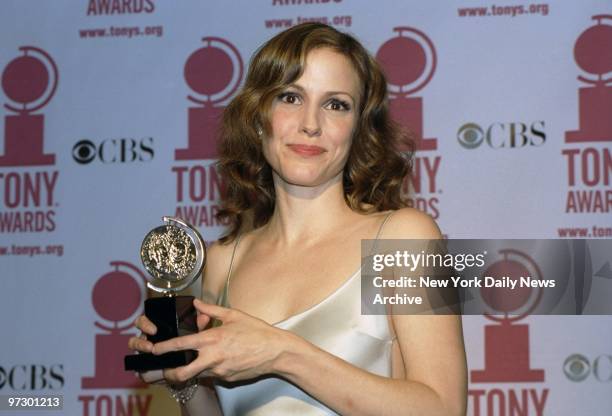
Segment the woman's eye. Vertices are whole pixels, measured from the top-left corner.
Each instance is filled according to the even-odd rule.
[[[279,96],[279,97],[282,102],[290,104],[298,104],[300,100],[298,95],[293,93],[284,93]]]
[[[346,102],[342,100],[337,99],[333,99],[328,103],[327,108],[331,110],[338,111],[346,111],[350,110],[350,105]]]

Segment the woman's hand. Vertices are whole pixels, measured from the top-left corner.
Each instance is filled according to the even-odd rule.
[[[174,338],[166,341],[150,345],[145,342],[135,341],[135,345],[147,349],[156,355],[179,350],[195,350],[199,353],[197,359],[186,366],[164,370],[164,375],[170,384],[183,382],[195,376],[211,376],[228,381],[243,380],[274,372],[276,361],[283,352],[288,350],[289,343],[296,337],[292,334],[274,327],[261,320],[236,310],[204,303],[196,299],[193,304],[198,311],[198,329],[203,329],[212,318],[222,321],[223,325],[201,331],[195,334]]]
[[[157,330],[156,326],[144,315],[140,315],[135,322],[135,326],[143,333],[138,337],[131,337],[128,342],[128,347],[136,352],[147,353],[151,353],[153,348],[153,343],[146,339],[146,335],[154,335]],[[164,383],[164,376],[162,370],[154,370],[137,374],[145,382],[151,384]]]

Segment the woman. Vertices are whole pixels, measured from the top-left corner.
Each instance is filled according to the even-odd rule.
[[[386,415],[464,415],[466,394],[466,368],[460,320],[457,316],[364,315],[360,314],[360,243],[362,239],[440,239],[440,232],[430,216],[404,206],[399,189],[410,165],[394,148],[400,136],[389,120],[384,76],[375,61],[355,39],[323,24],[307,23],[280,33],[265,44],[253,58],[243,90],[226,109],[222,126],[220,167],[228,182],[222,219],[229,220],[229,233],[210,249],[203,280],[203,297],[216,305],[195,301],[201,330],[215,318],[222,325],[153,345],[141,337],[130,339],[131,348],[156,354],[185,349],[198,349],[199,357],[186,367],[164,370],[164,377],[190,414],[207,414],[205,408],[228,415],[317,414]],[[155,327],[144,316],[137,321],[144,334],[153,334]],[[214,380],[216,396],[204,381]],[[153,381],[154,376],[146,373],[145,380]]]

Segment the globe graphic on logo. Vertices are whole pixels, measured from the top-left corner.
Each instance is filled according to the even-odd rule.
[[[205,46],[194,51],[188,58],[184,67],[184,77],[187,85],[203,98],[187,97],[192,101],[202,104],[209,102],[221,102],[233,94],[237,89],[242,78],[243,68],[242,60],[239,52],[233,45],[224,39],[213,37],[207,37],[203,39]]]
[[[129,318],[138,310],[141,305],[142,297],[142,290],[137,281],[129,274],[122,271],[116,270],[105,274],[95,284],[92,294],[92,303],[97,314],[106,320],[114,322],[116,326],[118,322],[123,321]]]
[[[388,82],[390,94],[398,94],[409,95],[423,88],[432,79],[437,63],[436,52],[433,43],[424,33],[416,29],[408,27],[398,27],[393,30],[398,32],[398,36],[387,41],[378,50],[376,58],[384,69]]]
[[[484,287],[480,290],[483,300],[493,309],[500,312],[509,313],[519,309],[527,303],[531,294],[532,289],[528,287],[523,288],[518,285],[519,280],[521,276],[528,276],[529,272],[524,265],[515,260],[504,259],[494,263],[486,270],[485,275],[494,278],[496,282],[501,282],[503,277],[507,277],[512,281],[517,282],[517,286],[513,289],[506,287]]]
[[[49,84],[49,72],[43,63],[37,58],[30,56],[21,56],[11,61],[6,67],[2,75],[2,87],[8,97],[16,102],[24,104],[34,101],[42,97],[46,90]]]
[[[488,313],[484,314],[487,318],[498,321],[507,322],[519,320],[533,312],[540,302],[543,292],[540,287],[521,286],[521,278],[540,279],[542,274],[538,266],[529,256],[522,252],[514,249],[503,249],[499,251],[503,258],[491,264],[484,272],[484,276],[490,277],[495,284],[490,287],[483,286],[480,290],[481,299],[493,310],[494,314]],[[492,315],[502,313],[505,317],[499,318]],[[509,287],[509,282],[515,282],[514,287]],[[516,315],[510,318],[509,314]]]
[[[221,49],[209,46],[197,50],[190,55],[185,65],[185,79],[188,85],[196,92],[203,95],[212,95],[220,92],[229,85],[232,77],[233,65],[231,59],[226,52]]]
[[[426,63],[426,54],[424,49],[418,42],[411,38],[403,37],[397,37],[389,40],[381,46],[377,54],[377,59],[383,64],[388,81],[396,85],[406,85],[414,83],[425,71]]]
[[[598,24],[587,29],[580,35],[575,44],[574,50],[574,54],[576,62],[585,72],[602,76],[612,70],[612,48],[609,46],[612,45],[612,25],[602,24],[600,20]],[[597,15],[593,18],[597,19]]]
[[[13,111],[21,113],[31,112],[39,109],[46,105],[54,95],[58,82],[58,72],[57,67],[51,56],[42,49],[30,46],[25,46],[18,48],[24,54],[12,60],[5,68],[2,74],[1,84],[6,96],[14,103],[20,104],[21,108],[15,106],[10,104],[5,104],[5,107]],[[31,108],[26,108],[27,103],[31,105]]]

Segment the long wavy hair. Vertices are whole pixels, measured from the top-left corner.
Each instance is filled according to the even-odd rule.
[[[232,241],[241,231],[260,227],[269,221],[275,206],[275,192],[272,179],[272,171],[263,154],[261,141],[271,134],[270,112],[274,99],[302,75],[308,53],[317,48],[329,48],[347,57],[358,74],[362,87],[360,106],[352,144],[343,175],[344,196],[347,204],[353,210],[365,213],[397,209],[407,205],[401,194],[402,183],[411,170],[411,152],[403,153],[398,150],[399,143],[414,148],[408,134],[391,121],[388,107],[386,79],[378,63],[355,38],[322,23],[304,23],[283,31],[266,42],[252,57],[244,86],[224,111],[220,133],[218,168],[225,184],[221,209],[217,214],[217,219],[229,225],[227,234],[219,240],[223,243]]]

